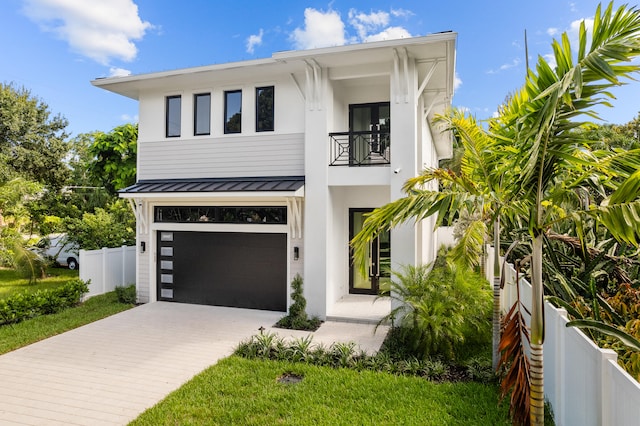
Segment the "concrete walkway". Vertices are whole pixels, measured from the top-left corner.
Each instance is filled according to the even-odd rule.
[[[239,342],[257,333],[261,326],[284,337],[300,337],[309,333],[270,328],[283,314],[274,312],[184,304],[158,302],[141,306],[0,356],[0,425],[124,425],[204,369],[230,354]],[[364,351],[373,352],[379,348],[386,333],[385,327],[373,335],[373,325],[335,322],[326,322],[313,335],[313,342],[329,345],[334,342],[356,342]]]

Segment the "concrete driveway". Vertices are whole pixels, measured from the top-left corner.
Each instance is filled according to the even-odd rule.
[[[0,356],[0,425],[125,425],[198,373],[218,360],[231,354],[235,346],[241,341],[257,333],[261,326],[284,337],[299,337],[309,333],[270,328],[283,314],[275,312],[184,304],[158,302],[141,306]],[[374,336],[372,324],[327,322],[313,334],[315,343],[326,343],[355,341],[362,349],[372,352],[379,348],[387,329],[380,329]]]

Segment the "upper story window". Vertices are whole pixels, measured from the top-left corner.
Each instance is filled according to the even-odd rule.
[[[166,137],[179,137],[181,134],[181,95],[171,96],[166,97]]]
[[[274,131],[274,86],[270,86],[266,87],[256,87],[256,132]]]
[[[210,93],[194,94],[194,135],[210,135],[211,97]]]
[[[234,133],[241,133],[241,117],[242,95],[242,90],[236,90],[234,91],[224,91],[225,107],[225,115],[224,132],[225,134]]]
[[[181,136],[181,95],[171,96],[166,97],[166,137],[177,137]]]

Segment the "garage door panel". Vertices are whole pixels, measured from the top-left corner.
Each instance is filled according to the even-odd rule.
[[[287,282],[286,271],[286,234],[233,233],[174,232],[173,241],[164,243],[159,239],[159,268],[162,260],[169,259],[160,255],[161,247],[171,245],[173,249],[173,282],[171,286],[159,283],[159,299],[190,303],[285,311]],[[160,288],[164,287],[172,287],[173,299],[162,298]],[[168,272],[159,269],[159,274]]]

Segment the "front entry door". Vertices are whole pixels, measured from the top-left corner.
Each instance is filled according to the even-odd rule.
[[[390,264],[391,258],[390,235],[390,231],[386,231],[379,234],[378,237],[371,241],[367,251],[368,263],[367,274],[363,276],[358,269],[354,267],[353,256],[351,252],[350,267],[350,279],[349,292],[352,294],[378,294],[381,292],[389,290],[390,278]],[[349,220],[350,226],[349,241],[362,229],[365,214],[372,211],[372,209],[349,209]]]

